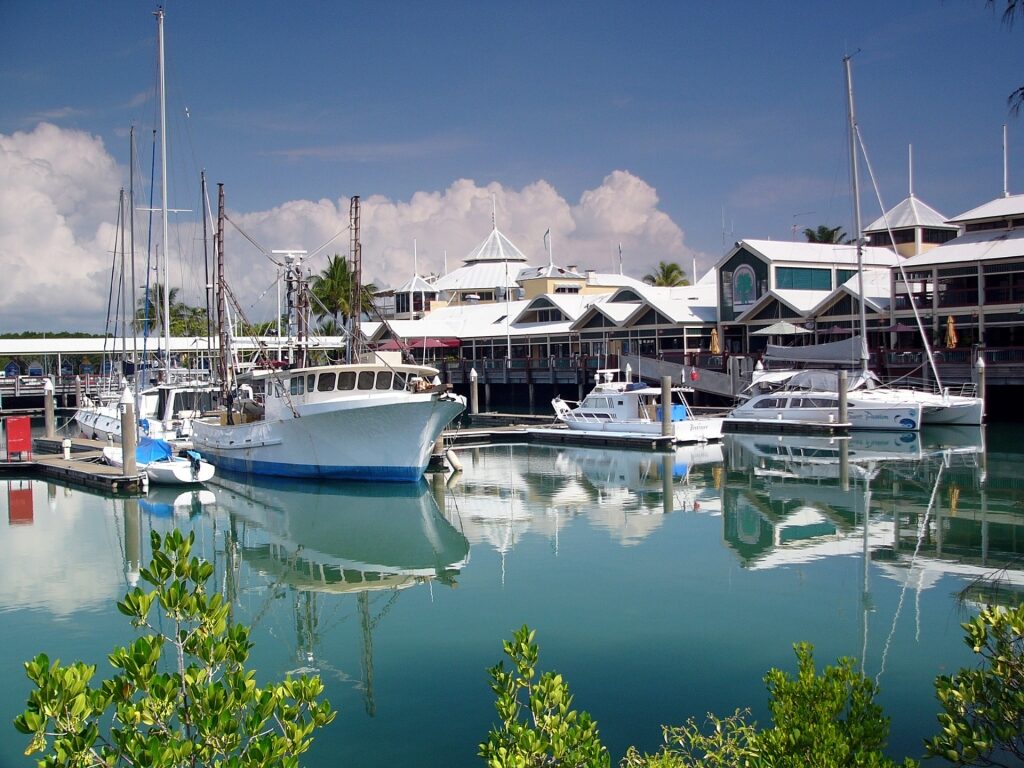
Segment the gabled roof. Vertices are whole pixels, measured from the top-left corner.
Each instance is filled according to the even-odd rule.
[[[418,275],[414,275],[411,279],[404,284],[393,291],[395,294],[404,293],[436,293],[437,289],[434,285]]]
[[[730,259],[741,249],[745,249],[769,262],[803,262],[821,266],[857,264],[857,249],[855,245],[810,243],[793,241],[749,240],[745,239],[738,242],[715,266],[719,268]],[[899,258],[891,249],[875,246],[863,247],[863,263],[868,266],[894,266]]]
[[[531,312],[552,307],[556,308],[570,320],[574,320],[593,303],[596,297],[579,294],[545,294],[534,298],[527,301],[520,312],[514,317],[514,322],[524,322],[523,318]]]
[[[967,263],[1024,257],[1024,227],[1002,231],[997,234],[990,232],[978,232],[965,234],[938,246],[924,253],[907,258],[902,262],[904,269],[909,270],[925,266]]]
[[[1024,194],[1001,197],[947,220],[951,223],[966,223],[973,220],[979,220],[1008,217],[1024,216]]]
[[[599,314],[611,321],[615,327],[621,327],[632,314],[641,306],[641,302],[623,302],[613,303],[608,301],[606,296],[606,300],[596,302],[586,309],[572,324],[572,330],[581,330],[585,328],[594,316]]]
[[[774,301],[781,303],[800,316],[805,316],[809,314],[812,308],[831,295],[832,291],[799,290],[789,289],[776,289],[769,291],[763,295],[748,309],[736,318],[734,322],[750,322],[761,312]]]
[[[476,247],[464,260],[466,264],[485,261],[527,261],[525,255],[502,233],[495,226],[487,238]]]
[[[888,309],[891,303],[890,288],[890,273],[877,270],[864,270],[864,277],[865,309],[877,312],[882,312]],[[820,314],[844,295],[848,295],[859,302],[859,277],[855,274],[844,283],[838,287],[810,310],[809,315],[816,316]]]
[[[879,232],[887,232],[887,227],[893,230],[911,228],[926,228],[957,229],[956,225],[946,223],[946,218],[937,211],[911,194],[910,196],[895,206],[864,229],[864,233]]]

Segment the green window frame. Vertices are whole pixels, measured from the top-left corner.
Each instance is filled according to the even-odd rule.
[[[831,270],[823,268],[776,267],[776,289],[811,290],[832,290]]]

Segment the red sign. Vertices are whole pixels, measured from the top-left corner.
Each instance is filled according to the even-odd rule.
[[[25,416],[9,417],[5,420],[7,443],[7,460],[11,462],[13,454],[25,453],[30,460],[32,449],[31,426],[30,418]]]

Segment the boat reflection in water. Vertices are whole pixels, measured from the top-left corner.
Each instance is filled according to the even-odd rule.
[[[707,476],[722,465],[722,448],[720,443],[682,445],[666,452],[590,447],[552,446],[489,446],[460,452],[465,471],[449,482],[459,523],[471,542],[489,545],[505,554],[528,532],[552,539],[557,550],[560,531],[573,519],[581,518],[594,527],[604,529],[624,545],[636,544],[661,527],[664,514],[683,510],[716,511],[719,506],[717,489]]]
[[[1019,512],[1017,460],[986,454],[983,428],[944,426],[915,435],[858,433],[849,438],[810,438],[793,436],[729,435],[726,442],[727,481],[723,496],[725,539],[747,569],[784,567],[832,556],[862,556],[888,578],[917,591],[935,586],[944,574],[973,579],[962,595],[979,602],[1019,600],[1024,584],[1021,556],[1024,552],[1024,516]]]
[[[225,590],[232,604],[242,606],[239,583],[252,593],[254,578],[240,574],[243,568],[256,573],[264,582],[262,605],[254,610],[251,622],[271,621],[272,602],[290,597],[293,629],[280,635],[294,638],[294,674],[318,674],[353,684],[362,691],[367,714],[375,714],[373,647],[373,629],[392,605],[401,590],[434,581],[451,586],[469,558],[469,541],[444,518],[427,482],[400,484],[378,483],[322,484],[310,481],[252,477],[237,480],[225,473],[215,483],[217,518],[229,521],[224,530]],[[354,597],[360,630],[361,654],[359,678],[333,665],[340,638],[323,636],[324,628],[351,604],[347,598]],[[378,611],[371,603],[371,593],[384,600]],[[331,650],[319,648],[322,640],[331,644]]]
[[[434,578],[449,582],[468,561],[469,543],[443,516],[427,483],[393,484],[369,483],[322,484],[306,481],[219,478],[217,482],[217,504],[229,514],[234,525],[254,526],[266,535],[240,537],[240,555],[250,567],[300,589],[324,592],[358,592],[368,590],[404,588]]]

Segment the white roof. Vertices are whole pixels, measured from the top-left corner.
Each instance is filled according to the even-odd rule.
[[[642,281],[626,275],[615,273],[605,273],[589,272],[587,276],[588,285],[613,288],[618,287],[644,287],[648,285]]]
[[[899,229],[922,227],[948,229],[957,229],[955,225],[947,224],[944,216],[925,203],[911,195],[892,208],[884,215],[875,220],[871,225],[865,228],[864,232],[887,232],[887,227],[894,230]]]
[[[538,267],[527,267],[519,270],[515,280],[520,281],[541,278],[561,278],[579,280],[584,280],[585,276],[576,272],[551,264]]]
[[[772,262],[780,262],[811,263],[819,266],[842,265],[857,265],[857,249],[855,245],[813,243],[792,241],[752,240],[745,239],[738,242],[718,263],[718,268],[727,261],[742,247]],[[868,246],[863,248],[863,261],[864,265],[891,266],[896,264],[899,257],[888,248]]]
[[[502,261],[484,261],[470,264],[455,270],[437,279],[434,285],[434,291],[443,291],[492,290],[496,288],[515,288],[519,286],[515,279],[521,268],[518,263]]]
[[[1024,257],[1024,229],[1020,228],[1001,232],[993,237],[993,232],[978,232],[962,235],[928,251],[908,258],[903,261],[904,269],[909,270],[925,266],[967,263]]]
[[[437,289],[434,285],[418,275],[414,275],[413,277],[399,288],[394,289],[394,293],[436,293]]]
[[[574,320],[595,302],[598,297],[594,295],[574,294],[545,294],[526,301],[524,308],[513,318],[517,321],[525,314],[540,307],[544,307],[552,305],[558,308],[567,317]]]
[[[478,245],[464,260],[466,264],[482,261],[527,261],[525,255],[502,233],[495,226],[485,240]]]
[[[973,220],[978,220],[994,218],[1024,216],[1024,194],[1002,197],[998,198],[947,220],[951,223],[963,223]]]
[[[803,290],[789,289],[776,289],[769,291],[759,298],[757,302],[734,320],[738,322],[764,322],[771,318],[757,317],[772,300],[780,301],[802,317],[808,315],[812,309],[831,295],[832,291]]]

